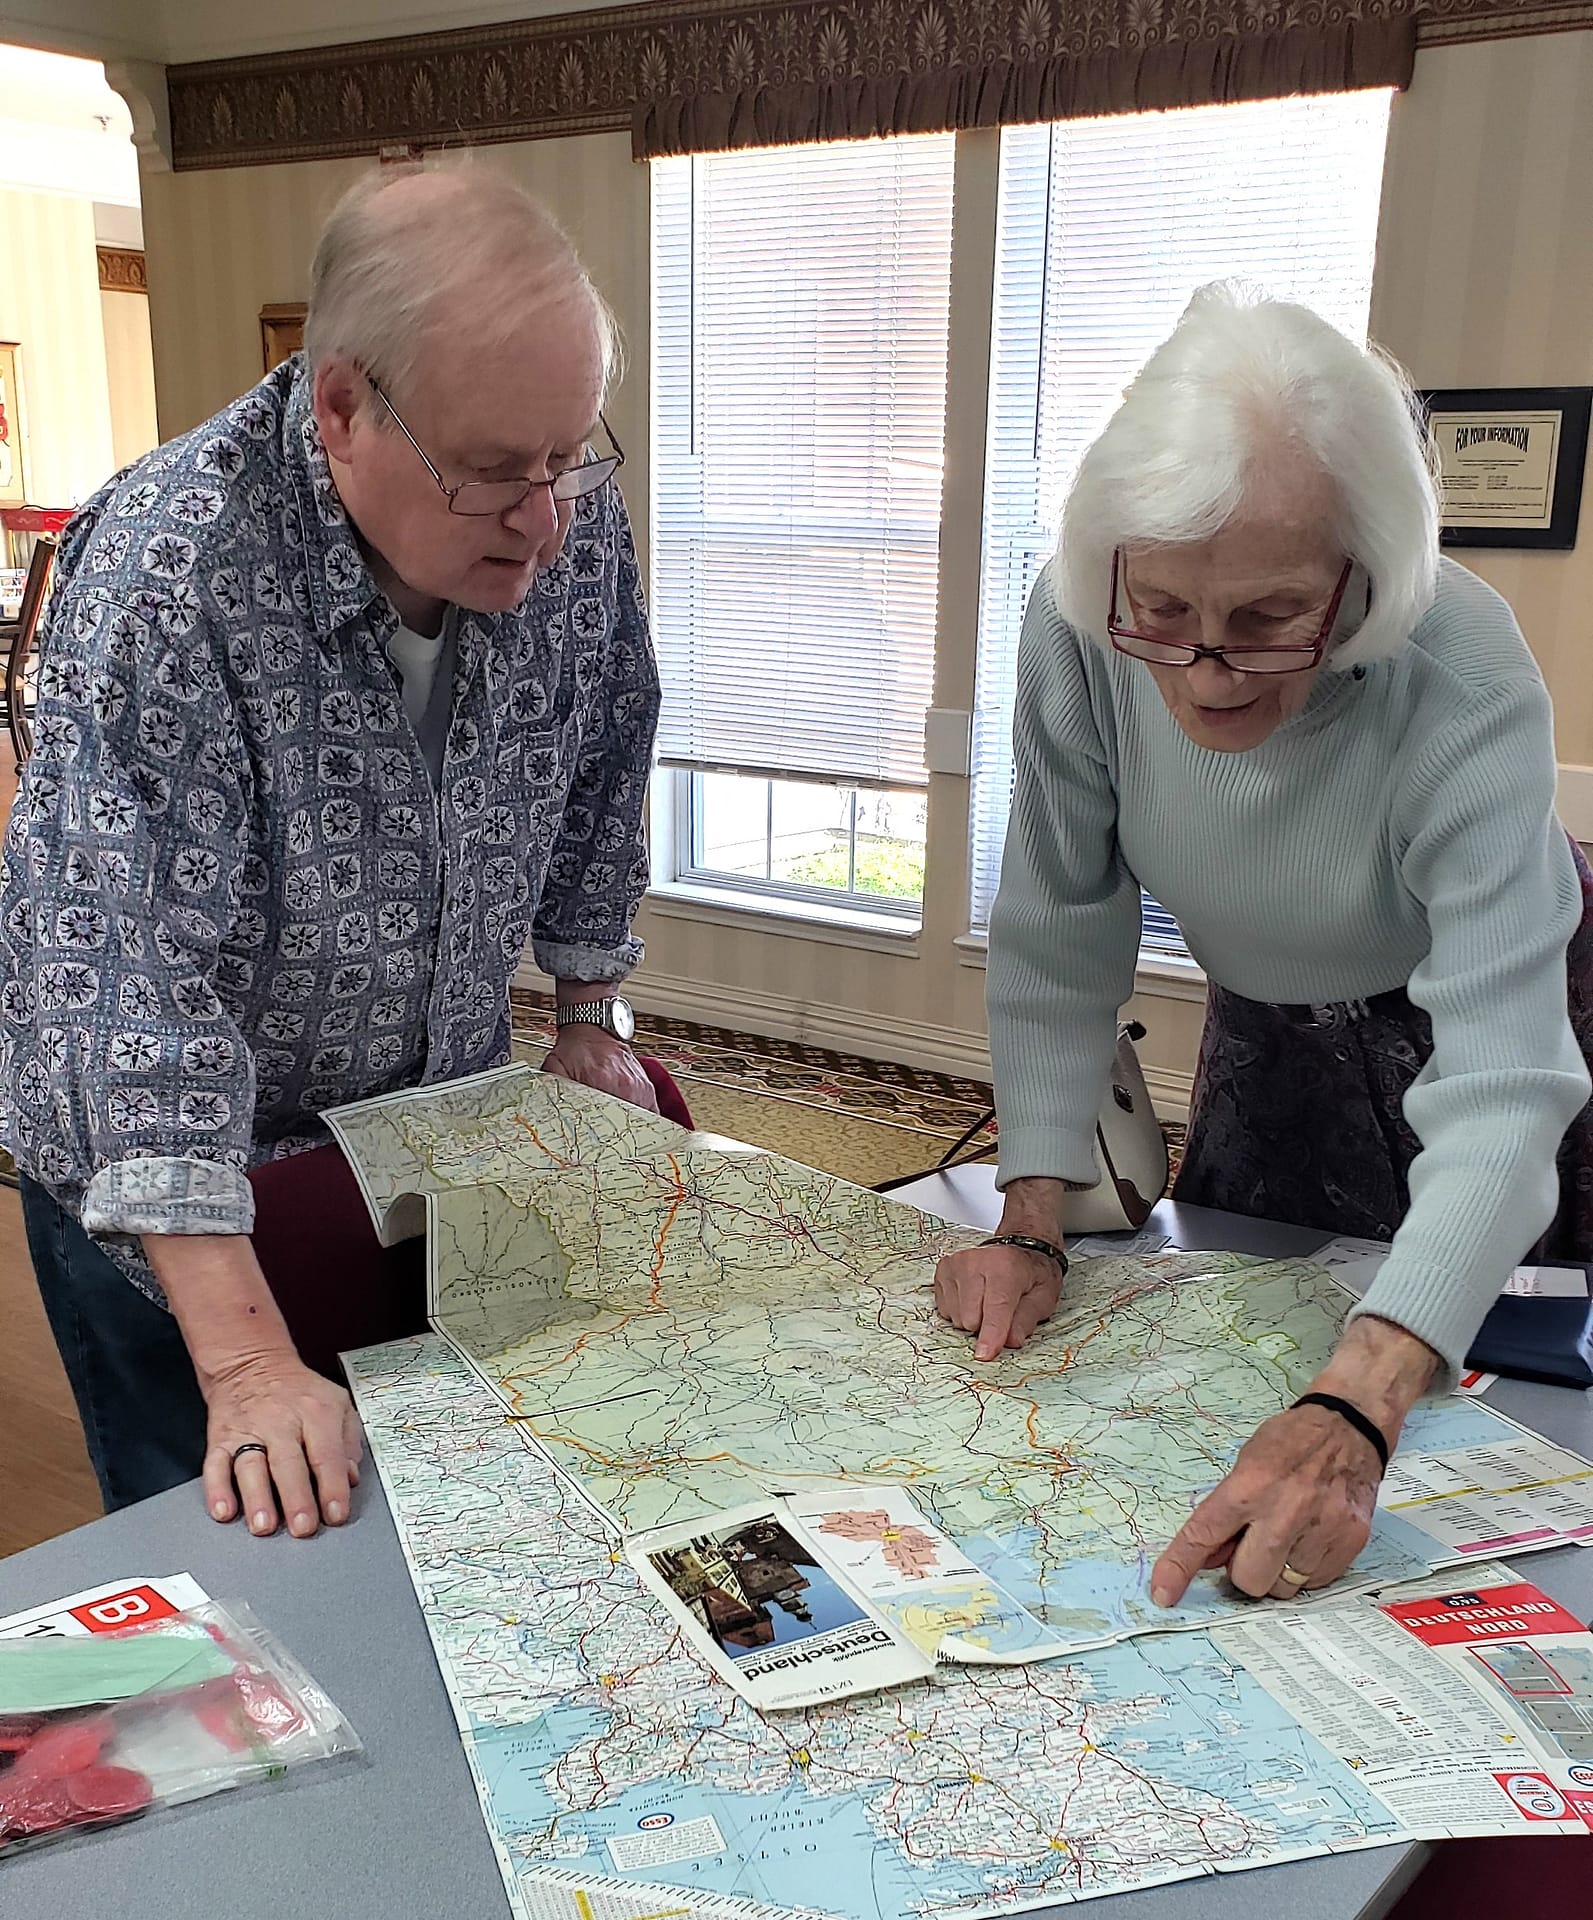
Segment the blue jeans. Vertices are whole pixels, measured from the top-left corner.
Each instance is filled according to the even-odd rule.
[[[21,1200],[30,1251],[44,1306],[80,1415],[91,1460],[108,1512],[126,1506],[195,1477],[201,1470],[208,1432],[205,1402],[175,1317],[141,1293],[44,1187],[22,1175]]]

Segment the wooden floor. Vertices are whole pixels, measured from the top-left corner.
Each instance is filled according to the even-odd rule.
[[[43,1312],[27,1251],[18,1193],[11,1186],[0,1186],[0,1557],[98,1517],[101,1505],[72,1398]],[[17,782],[7,743],[0,737],[0,822],[8,815]]]
[[[26,1246],[18,1195],[13,1187],[0,1187],[0,1402],[0,1557],[94,1519],[102,1509],[72,1398],[40,1302]]]

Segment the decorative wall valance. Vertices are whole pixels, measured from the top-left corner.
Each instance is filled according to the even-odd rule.
[[[645,0],[642,4],[469,29],[169,68],[173,163],[181,170],[373,153],[385,144],[461,145],[630,129],[636,156],[791,141],[958,128],[1409,82],[1416,45],[1593,26],[1593,0],[1546,6],[1539,0],[1072,0],[748,0],[734,7],[694,0]]]
[[[100,245],[96,249],[100,290],[147,294],[146,258],[143,250]]]

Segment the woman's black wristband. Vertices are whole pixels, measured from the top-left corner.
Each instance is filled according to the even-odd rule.
[[[1021,1234],[998,1234],[985,1239],[980,1244],[984,1246],[1008,1246],[1040,1254],[1053,1260],[1059,1267],[1062,1275],[1066,1277],[1070,1263],[1062,1247],[1042,1238]]]
[[[1359,1408],[1339,1396],[1312,1392],[1305,1395],[1293,1403],[1293,1408],[1319,1406],[1340,1416],[1364,1438],[1377,1451],[1382,1472],[1387,1473],[1391,1452],[1387,1439],[1379,1427]]]

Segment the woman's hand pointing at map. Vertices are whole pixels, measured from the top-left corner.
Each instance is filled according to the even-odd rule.
[[[1365,1315],[1349,1325],[1331,1358],[1311,1384],[1312,1403],[1293,1406],[1261,1422],[1219,1485],[1198,1504],[1152,1568],[1151,1596],[1159,1608],[1177,1606],[1197,1574],[1225,1567],[1233,1586],[1245,1594],[1287,1599],[1330,1584],[1346,1571],[1368,1542],[1385,1461],[1411,1408],[1429,1386],[1438,1358],[1426,1344],[1391,1322]],[[1057,1308],[1066,1266],[1039,1247],[1060,1246],[1063,1185],[1058,1181],[1027,1179],[1010,1182],[996,1241],[958,1251],[941,1260],[933,1282],[937,1312],[975,1338],[974,1358],[986,1362],[1022,1345]]]
[[[1306,1589],[1328,1586],[1349,1568],[1369,1538],[1386,1456],[1366,1427],[1391,1451],[1404,1420],[1431,1381],[1438,1357],[1424,1343],[1392,1323],[1368,1315],[1351,1323],[1328,1363],[1312,1382],[1311,1404],[1298,1404],[1267,1418],[1241,1449],[1229,1474],[1198,1506],[1152,1570],[1151,1597],[1158,1606],[1176,1606],[1196,1573],[1225,1566],[1236,1589],[1256,1597],[1293,1598]]]
[[[949,1255],[938,1264],[934,1285],[936,1310],[956,1327],[975,1335],[975,1358],[986,1362],[1022,1345],[1055,1310],[1060,1297],[1066,1264],[1044,1246],[1060,1250],[1063,1234],[1061,1219],[1063,1182],[1047,1179],[1019,1179],[1005,1189],[1003,1214],[994,1241]],[[1034,1244],[996,1244],[1006,1237]]]

